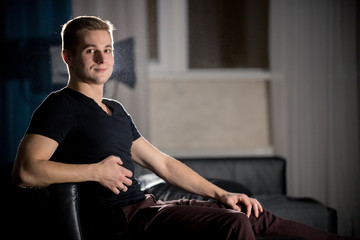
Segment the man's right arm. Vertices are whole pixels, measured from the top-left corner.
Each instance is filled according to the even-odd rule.
[[[118,189],[123,189],[127,184],[127,186],[131,185],[131,181],[129,178],[132,174],[130,171],[121,166],[122,162],[119,157],[110,156],[98,163],[90,164],[69,164],[57,162],[49,160],[54,153],[58,146],[58,143],[53,139],[37,134],[26,134],[20,143],[13,170],[13,178],[16,184],[21,187],[43,187],[54,183],[75,182],[96,181],[108,188],[116,194],[120,193]]]

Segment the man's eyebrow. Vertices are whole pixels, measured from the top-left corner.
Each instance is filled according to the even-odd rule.
[[[91,47],[97,48],[97,45],[93,44],[87,44],[81,49],[85,49]],[[104,47],[106,48],[113,48],[112,44],[109,44]]]

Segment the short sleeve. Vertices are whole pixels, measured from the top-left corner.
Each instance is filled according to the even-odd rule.
[[[134,141],[141,137],[141,135],[134,122],[131,115],[130,115],[122,105],[122,104],[119,103],[120,106],[122,110],[127,116],[129,120],[131,126],[131,130],[133,141]]]
[[[133,141],[137,140],[141,135],[134,122],[131,115],[130,115],[121,103],[115,100],[106,99],[111,106],[115,109],[119,109],[122,115],[127,117],[130,123],[131,130],[132,136]]]
[[[141,137],[141,135],[132,119],[132,118],[129,114],[129,117],[131,121],[131,128],[132,132],[133,140],[134,141]]]
[[[45,136],[50,138],[56,141],[61,144],[71,129],[76,124],[73,111],[71,111],[71,107],[66,97],[60,94],[52,93],[44,100],[34,112],[31,119],[29,126],[26,133],[31,134],[37,134]]]

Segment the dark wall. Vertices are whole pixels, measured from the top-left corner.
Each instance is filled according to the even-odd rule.
[[[0,38],[3,51],[2,72],[0,83],[0,164],[6,164],[14,160],[18,145],[26,130],[33,111],[43,100],[53,88],[51,81],[51,62],[49,50],[49,46],[61,44],[61,25],[65,23],[70,18],[71,12],[71,0],[5,0],[1,2],[1,21]]]

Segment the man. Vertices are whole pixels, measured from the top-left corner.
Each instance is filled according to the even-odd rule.
[[[84,236],[105,239],[120,237],[132,239],[143,239],[147,237],[166,239],[187,238],[191,237],[217,239],[255,239],[255,233],[291,235],[321,239],[329,239],[335,236],[301,224],[281,219],[264,210],[258,201],[243,194],[228,192],[212,184],[183,164],[155,148],[140,135],[131,118],[119,102],[103,98],[103,88],[113,71],[113,25],[96,17],[77,17],[66,23],[62,28],[63,60],[67,65],[69,76],[68,86],[49,95],[34,113],[28,129],[20,144],[13,171],[14,178],[20,187],[45,186],[56,183],[78,182],[81,196],[81,210],[86,230]],[[168,182],[190,192],[219,201],[214,203],[190,200],[182,200],[164,203],[142,192],[137,181],[133,176],[134,167],[133,161],[151,170]]]

